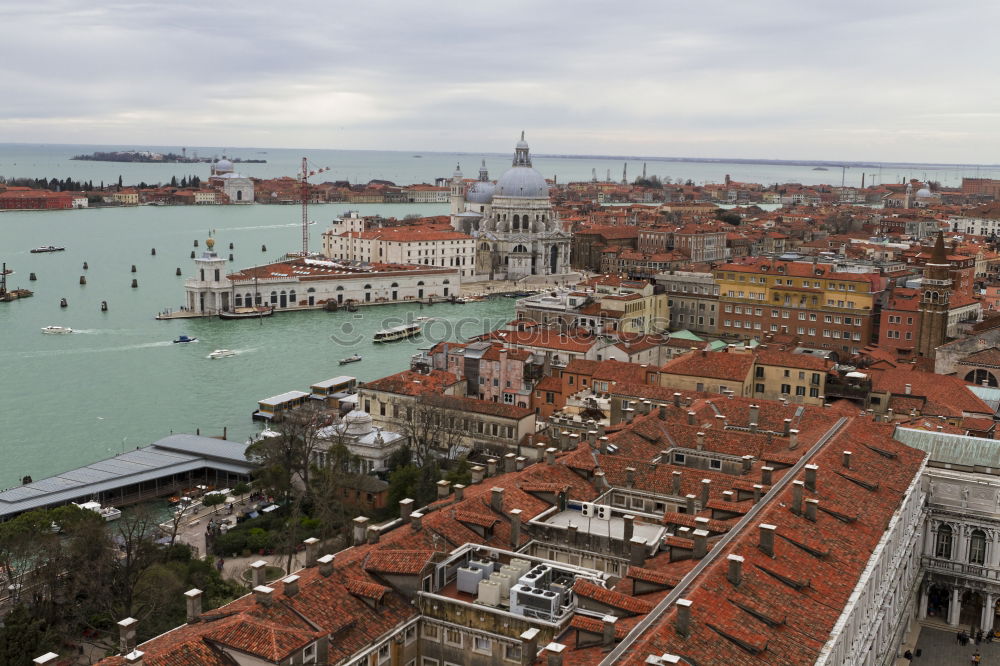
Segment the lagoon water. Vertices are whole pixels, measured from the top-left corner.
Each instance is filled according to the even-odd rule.
[[[141,207],[65,211],[0,213],[0,258],[16,271],[8,285],[33,289],[35,297],[0,305],[0,488],[16,484],[24,474],[36,479],[152,442],[173,432],[200,432],[243,440],[258,428],[249,419],[257,400],[346,373],[367,381],[406,368],[410,356],[432,339],[461,339],[499,325],[513,314],[513,300],[503,298],[466,305],[441,304],[419,310],[401,305],[362,309],[361,313],[288,312],[259,321],[179,320],[155,321],[156,312],[182,304],[184,277],[175,276],[176,267],[191,275],[193,240],[202,244],[212,229],[223,257],[233,242],[234,268],[272,260],[300,245],[298,206]],[[269,160],[266,164],[237,165],[242,174],[261,177],[294,175],[304,154],[315,166],[332,168],[322,179],[364,182],[377,177],[403,184],[450,176],[457,161],[471,177],[483,158],[495,179],[510,165],[510,155],[425,153],[420,157],[391,151],[320,151],[200,148],[197,153]],[[101,150],[138,149],[179,152],[179,147],[0,144],[0,176],[63,178],[111,183],[168,182],[172,176],[208,175],[207,164],[123,164],[69,160],[73,155]],[[726,174],[739,181],[817,183],[841,180],[840,168],[817,172],[805,166],[648,161],[649,175],[720,183]],[[561,182],[601,177],[610,169],[615,180],[621,177],[622,159],[535,157],[536,168]],[[448,205],[324,205],[311,207],[312,248],[331,219],[349,209],[386,216],[446,214]],[[368,341],[386,319],[420,315],[438,318],[422,339],[375,347]],[[955,185],[963,175],[998,176],[997,169],[919,166],[884,170],[883,181],[928,177]],[[64,337],[40,334],[45,325],[69,326],[78,332]],[[29,254],[30,248],[49,244],[66,246],[65,253]],[[238,351],[234,357],[211,361],[205,356],[219,347]],[[365,360],[340,368],[338,359],[359,352]],[[200,339],[186,346],[171,343],[182,332]],[[642,172],[642,160],[628,163],[630,178]],[[860,181],[860,170],[848,170],[847,175]],[[100,312],[100,301],[108,301],[109,312]]]

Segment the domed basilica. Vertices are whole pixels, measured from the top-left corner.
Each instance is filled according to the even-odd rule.
[[[543,176],[532,167],[528,146],[523,134],[516,145],[512,168],[506,171],[496,183],[490,181],[484,163],[479,172],[479,179],[467,187],[460,170],[456,170],[451,183],[451,223],[456,230],[469,234],[477,239],[476,273],[489,280],[515,280],[534,275],[557,275],[569,272],[571,234],[562,230],[550,203],[548,186]]]

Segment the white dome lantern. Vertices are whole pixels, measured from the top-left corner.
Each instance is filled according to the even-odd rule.
[[[344,434],[354,436],[362,436],[370,433],[373,429],[373,418],[367,413],[360,410],[353,410],[344,416],[342,420],[344,428]]]
[[[549,195],[548,186],[544,178],[539,172],[532,168],[528,145],[522,132],[521,138],[516,147],[511,169],[504,173],[498,181],[496,187],[495,196],[518,198],[541,198],[548,199]]]

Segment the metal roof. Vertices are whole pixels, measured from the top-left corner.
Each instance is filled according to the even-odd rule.
[[[330,388],[337,385],[356,381],[356,378],[352,376],[340,376],[312,384],[310,388]]]
[[[983,467],[1000,468],[1000,441],[989,439],[941,432],[899,427],[894,435],[895,439],[909,446],[929,453],[931,462],[972,467]]]
[[[306,397],[310,394],[297,390],[293,390],[258,401],[259,404],[272,405],[276,405]]]
[[[131,451],[50,477],[0,492],[0,519],[36,508],[58,505],[79,499],[85,499],[102,492],[207,467],[237,474],[248,474],[254,467],[245,457],[245,444],[192,435],[180,434],[163,438],[152,445]]]
[[[967,388],[995,411],[1000,410],[1000,388],[969,385]]]

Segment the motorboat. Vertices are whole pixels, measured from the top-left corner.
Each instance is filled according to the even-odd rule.
[[[121,510],[110,506],[105,507],[96,501],[90,501],[75,505],[81,509],[93,511],[98,514],[107,522],[113,521],[121,518],[122,514]]]
[[[65,247],[59,247],[50,245],[36,248],[30,250],[31,253],[43,253],[63,251],[65,250]]]
[[[227,312],[223,311],[218,313],[219,318],[227,320],[240,319],[254,319],[271,316],[274,312],[274,308],[271,306],[262,306],[239,307]]]
[[[421,334],[421,325],[417,323],[400,326],[379,330],[373,335],[373,342],[379,343],[396,341],[416,336]]]
[[[350,363],[359,362],[362,360],[362,356],[355,354],[354,355],[341,359],[339,362],[340,365],[345,365]]]
[[[73,329],[66,327],[50,325],[42,328],[41,330],[43,334],[69,334],[73,333]]]
[[[236,352],[226,349],[217,349],[210,353],[208,356],[209,359],[215,359],[233,356],[235,356]]]
[[[430,321],[431,318],[426,316],[417,316],[419,317],[415,317],[415,321],[420,322]]]
[[[189,343],[196,342],[199,340],[195,337],[190,337],[181,333],[177,339],[173,340],[173,343]]]

